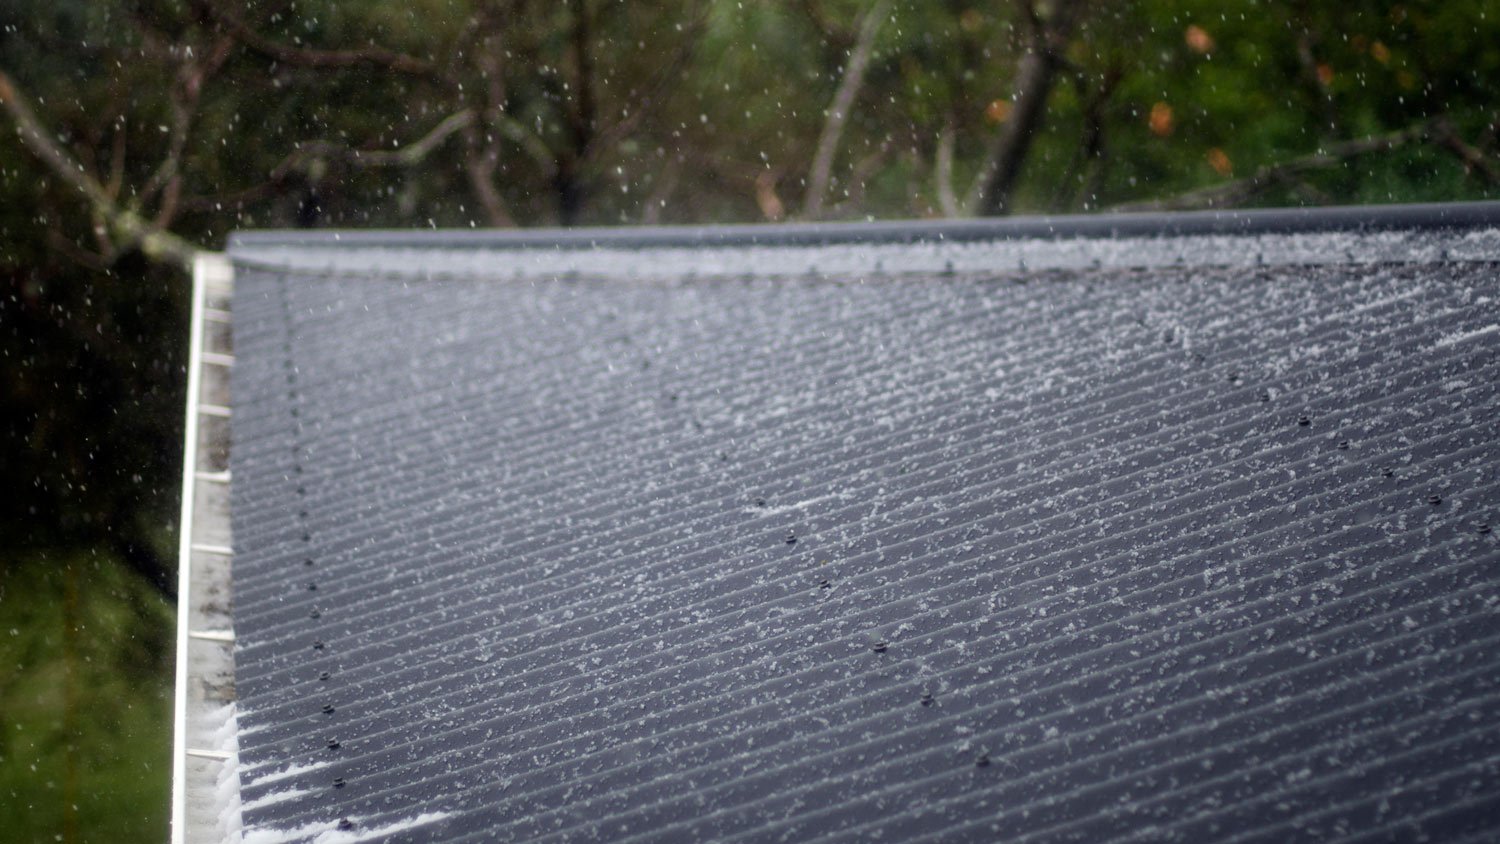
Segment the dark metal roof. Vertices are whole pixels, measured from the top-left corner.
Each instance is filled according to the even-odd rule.
[[[1191,237],[1160,238],[1160,260],[1122,267],[1109,239],[1078,241],[1064,267],[950,268],[939,255],[933,272],[698,273],[638,242],[630,282],[587,272],[514,274],[517,257],[495,242],[411,238],[374,270],[341,238],[236,237],[233,487],[236,660],[245,827],[309,838],[347,819],[357,832],[424,839],[585,840],[1201,840],[1494,835],[1500,760],[1500,462],[1500,277],[1493,231],[1430,232],[1413,226],[1402,243],[1451,238],[1401,262],[1365,261],[1386,235],[1341,233],[1327,263],[1269,262],[1232,249],[1178,265]],[[456,243],[468,250],[462,273],[432,273]],[[319,252],[317,269],[294,260],[301,249]]]

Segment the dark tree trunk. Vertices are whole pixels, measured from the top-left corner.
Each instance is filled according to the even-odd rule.
[[[1020,175],[1032,142],[1043,121],[1046,104],[1063,61],[1062,56],[1081,10],[1081,0],[1054,0],[1045,19],[1036,18],[1031,48],[1018,64],[1010,114],[991,146],[978,188],[969,206],[982,216],[997,216],[1009,213],[1012,193]]]
[[[558,201],[559,221],[563,226],[572,226],[578,222],[587,198],[585,167],[592,151],[597,125],[596,82],[592,55],[590,51],[593,27],[593,13],[588,0],[570,0],[573,23],[568,48],[572,65],[574,90],[568,120],[571,149],[560,158],[554,182]]]

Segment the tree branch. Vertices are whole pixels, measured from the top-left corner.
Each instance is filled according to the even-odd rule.
[[[934,171],[939,206],[944,216],[952,218],[961,216],[962,210],[953,188],[953,169],[956,134],[951,117],[940,134],[935,158]]]
[[[62,181],[83,195],[91,212],[102,220],[123,244],[138,246],[149,259],[175,264],[190,272],[197,250],[193,244],[158,226],[148,222],[136,211],[119,207],[100,183],[86,173],[82,165],[57,144],[19,92],[10,76],[0,69],[0,103],[13,119],[21,143]]]
[[[330,50],[300,47],[281,43],[261,35],[233,14],[220,8],[214,0],[197,0],[194,5],[203,13],[226,28],[237,41],[249,49],[266,57],[290,65],[315,68],[344,68],[362,65],[369,65],[403,74],[441,81],[441,76],[429,62],[400,52],[374,46],[356,49],[336,49]]]
[[[814,0],[798,0],[797,7],[823,38],[826,44],[841,53],[851,49],[856,37],[853,33],[835,23]]]
[[[409,167],[418,165],[450,136],[473,124],[475,116],[471,109],[463,109],[441,121],[423,137],[403,147],[389,149],[359,149],[325,141],[311,141],[304,143],[273,169],[270,175],[273,182],[283,179],[306,160],[320,157],[331,158],[357,168]]]
[[[231,54],[234,42],[227,36],[221,38],[200,62],[194,57],[191,47],[187,48],[174,86],[169,93],[169,102],[172,113],[172,124],[168,147],[161,162],[134,199],[126,206],[131,212],[138,213],[159,194],[162,199],[154,222],[157,228],[167,229],[177,213],[182,185],[181,164],[204,84],[208,78],[215,74]]]
[[[1084,74],[1078,73],[1074,78],[1078,98],[1083,105],[1083,132],[1079,143],[1070,159],[1051,207],[1052,212],[1060,212],[1070,204],[1082,204],[1085,209],[1097,206],[1097,194],[1103,182],[1106,159],[1106,112],[1109,100],[1124,75],[1124,68],[1117,63],[1111,63],[1107,70],[1102,73],[1096,86],[1090,87]],[[1080,183],[1079,189],[1070,195],[1065,187],[1076,180]],[[1085,171],[1089,173],[1088,179],[1083,178]]]
[[[1457,157],[1464,166],[1466,173],[1475,174],[1490,185],[1500,185],[1500,169],[1478,148],[1467,143],[1460,137],[1450,121],[1440,118],[1432,125],[1431,140]]]
[[[1237,206],[1275,186],[1290,183],[1309,173],[1339,165],[1352,158],[1390,150],[1412,143],[1430,139],[1436,125],[1435,121],[1425,121],[1399,131],[1340,143],[1314,153],[1277,164],[1264,166],[1248,177],[1219,184],[1158,200],[1115,206],[1113,210],[1134,211],[1184,210]]]
[[[848,120],[849,113],[862,87],[878,34],[885,20],[889,17],[891,0],[877,0],[861,21],[858,37],[831,105],[808,173],[806,198],[804,202],[804,217],[815,219],[821,214],[835,156]]]
[[[1035,31],[1032,43],[1018,64],[1010,114],[995,138],[968,194],[965,205],[969,211],[987,215],[1002,215],[1010,211],[1010,199],[1036,131],[1040,128],[1057,71],[1063,62],[1063,53],[1081,11],[1081,0],[1056,0],[1047,19],[1041,19],[1035,5],[1022,3]]]
[[[494,184],[494,174],[498,166],[500,147],[498,140],[492,138],[481,145],[478,130],[472,125],[465,129],[467,148],[464,163],[465,171],[473,191],[485,211],[489,225],[493,227],[515,227],[515,222]]]

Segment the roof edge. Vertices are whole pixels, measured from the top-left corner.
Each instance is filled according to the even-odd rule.
[[[1433,230],[1500,226],[1500,201],[1169,212],[1113,213],[1000,218],[817,223],[410,231],[383,229],[237,231],[229,236],[229,252],[268,247],[314,245],[321,247],[407,247],[453,249],[588,249],[592,248],[641,249],[687,247],[800,246],[1168,236],[1285,234],[1338,231]]]
[[[227,500],[229,472],[209,455],[228,432],[203,424],[208,417],[228,418],[230,408],[210,403],[210,398],[225,394],[233,350],[225,347],[224,331],[209,331],[210,311],[218,323],[227,325],[230,315],[224,302],[234,285],[234,268],[223,253],[199,252],[193,264],[179,530],[178,575],[169,841],[173,844],[212,840],[234,840],[238,793],[236,733],[233,700],[234,639],[229,600],[232,547]]]

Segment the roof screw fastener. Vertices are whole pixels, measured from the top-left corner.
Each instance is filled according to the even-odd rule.
[[[1482,535],[1486,535],[1491,533],[1491,526],[1487,523],[1479,523],[1476,527],[1477,532]]]
[[[333,781],[333,786],[336,788],[341,788],[345,786],[345,781],[343,777],[335,777]]]
[[[337,824],[337,828],[342,831],[349,831],[355,828],[355,823],[348,818],[340,818]]]
[[[321,617],[321,612],[317,609],[312,609],[309,614],[309,618],[313,619],[317,619]]]
[[[319,673],[318,678],[321,681],[328,681],[331,676],[330,672],[324,671]]]
[[[989,755],[986,753],[982,753],[978,756],[977,756],[974,763],[977,768],[985,768],[990,766],[991,762]]]
[[[1340,450],[1349,450],[1350,444],[1348,440],[1343,440],[1338,443],[1337,448]]]
[[[1429,496],[1427,500],[1430,505],[1436,506],[1441,504],[1443,500],[1441,496],[1435,494]]]
[[[322,712],[325,714],[333,714],[335,711],[335,707],[331,704],[324,704],[322,707]]]
[[[1311,420],[1309,416],[1303,415],[1299,417],[1298,422],[1299,426],[1310,426]]]
[[[324,650],[325,646],[324,642],[321,640],[315,640],[312,647],[316,650]]]
[[[920,702],[922,706],[929,707],[933,704],[934,698],[931,692],[925,691],[920,694]]]
[[[798,541],[793,531],[788,531],[785,540],[786,544],[793,545]]]
[[[317,591],[317,586],[315,582],[309,582],[307,585],[307,591]]]
[[[876,653],[885,653],[888,649],[888,642],[881,640],[871,644],[871,650]]]
[[[339,741],[331,738],[327,740],[326,744],[327,748],[331,750],[335,750],[339,749],[341,745]]]

